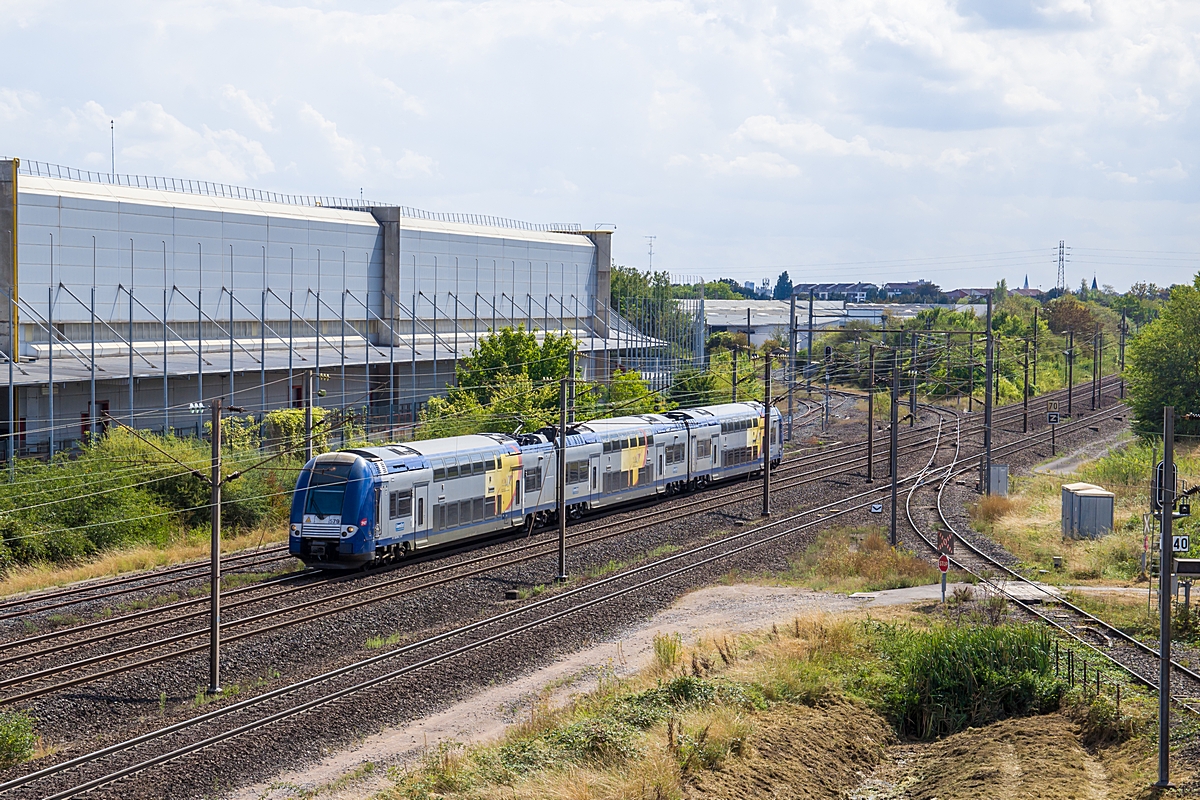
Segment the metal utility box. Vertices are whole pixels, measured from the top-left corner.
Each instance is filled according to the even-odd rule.
[[[991,464],[989,472],[988,494],[998,496],[1008,496],[1009,478],[1008,465],[1004,464]]]
[[[1115,495],[1099,486],[1085,483],[1075,483],[1062,486],[1062,530],[1064,538],[1080,539],[1085,538],[1100,538],[1113,530]]]
[[[1100,489],[1101,487],[1088,483],[1079,482],[1075,483],[1065,484],[1061,487],[1061,526],[1063,538],[1074,538],[1072,532],[1077,526],[1077,506],[1075,492],[1091,489]]]

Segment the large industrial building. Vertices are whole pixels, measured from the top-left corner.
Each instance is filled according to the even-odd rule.
[[[398,426],[412,419],[420,404],[451,383],[455,364],[490,327],[521,326],[538,331],[570,332],[579,340],[585,369],[603,373],[620,354],[648,344],[634,328],[608,311],[611,231],[586,231],[569,224],[532,224],[490,217],[430,213],[399,206],[323,197],[289,196],[205,182],[93,173],[15,159],[0,161],[0,353],[0,434],[21,454],[42,454],[75,446],[105,414],[143,429],[197,431],[202,420],[189,406],[217,397],[255,413],[305,402],[308,372],[324,373],[322,405],[367,411],[376,425]]]

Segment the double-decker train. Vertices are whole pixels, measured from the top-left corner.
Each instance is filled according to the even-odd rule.
[[[513,435],[486,433],[338,451],[315,456],[300,473],[291,505],[289,551],[310,566],[329,569],[349,569],[396,560],[415,551],[522,527],[528,530],[557,520],[557,428],[547,428],[534,433]],[[693,489],[712,482],[759,472],[768,456],[775,465],[782,459],[780,412],[753,401],[593,420],[567,427],[565,443],[567,515],[575,519],[593,510]]]

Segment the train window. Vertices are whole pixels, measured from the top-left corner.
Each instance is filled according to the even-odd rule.
[[[654,438],[653,434],[652,434],[647,437],[647,441],[649,445],[654,443]]]
[[[602,452],[607,453],[611,452],[612,446],[611,448],[612,442],[610,441],[604,441],[602,447]]]
[[[433,526],[435,531],[442,530],[444,527],[444,506],[439,505],[434,507],[433,520]]]
[[[424,525],[424,498],[418,498],[417,505],[417,514],[416,525],[419,527]]]
[[[653,474],[652,466],[638,468],[637,475],[637,485],[643,485],[652,480]]]
[[[486,519],[484,498],[477,498],[472,501],[473,511],[472,518],[477,521]]]
[[[461,456],[457,458],[459,466],[459,473],[461,477],[467,477],[472,475],[473,470],[472,465],[472,461],[470,456]]]
[[[411,515],[412,509],[412,489],[404,491],[391,492],[389,499],[389,517],[394,519],[401,518],[405,518]]]
[[[453,479],[458,477],[459,473],[457,463],[453,461],[446,461],[445,470],[446,479]]]
[[[482,475],[485,471],[484,460],[479,456],[474,456],[472,459],[472,473],[476,475]]]
[[[459,503],[460,509],[460,524],[467,524],[473,521],[473,500],[464,500]]]
[[[434,461],[433,477],[434,482],[440,482],[446,480],[446,471],[441,461]]]
[[[334,464],[332,465],[314,467],[311,472],[305,504],[305,514],[313,514],[322,519],[327,516],[340,514],[351,464]]]
[[[444,506],[445,512],[445,527],[449,528],[456,527],[459,523],[459,514],[458,516],[459,506],[456,502],[455,503]]]
[[[597,477],[598,471],[596,467],[592,467],[591,489],[594,491],[597,487]]]
[[[638,439],[638,446],[644,446],[648,443],[645,435],[640,435]]]
[[[519,506],[522,502],[522,492],[521,481],[519,478],[515,481],[514,488],[514,502]]]
[[[484,518],[491,518],[497,516],[496,507],[496,496],[489,496],[483,500],[484,510]]]
[[[524,471],[525,482],[527,491],[537,491],[541,489],[543,484],[542,473],[541,467],[535,467]]]

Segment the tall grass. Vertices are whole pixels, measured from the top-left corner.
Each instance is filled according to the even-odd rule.
[[[937,737],[1013,716],[1057,710],[1066,686],[1054,675],[1050,634],[1043,628],[1022,624],[998,626],[937,627],[927,631],[896,628],[886,630],[882,650],[891,665],[892,683],[883,696],[883,706],[900,733],[921,738]]]

